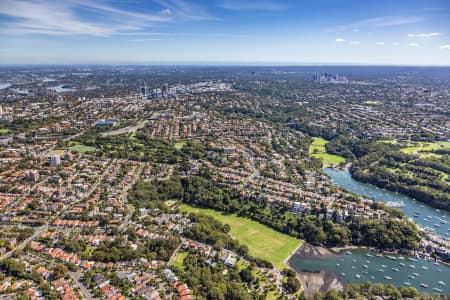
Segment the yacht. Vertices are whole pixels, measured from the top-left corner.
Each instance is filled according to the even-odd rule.
[[[415,279],[415,276],[411,275],[409,275],[408,278],[413,279]]]
[[[368,268],[368,266],[366,265],[364,265],[364,268]]]
[[[434,291],[441,293],[443,292],[443,290],[438,288],[433,288]]]
[[[425,288],[428,288],[429,286],[427,284],[422,283],[419,285]]]
[[[368,253],[365,255],[368,257],[372,257],[372,255]]]
[[[409,267],[414,269],[416,267],[413,265],[409,265]]]
[[[353,254],[349,251],[346,251],[345,253],[346,255],[350,255]]]
[[[410,286],[412,284],[408,282],[403,282],[404,285]]]
[[[443,281],[439,281],[438,284],[442,286],[446,285],[445,284]]]
[[[438,262],[434,262],[435,267],[436,266],[439,266],[439,263]]]
[[[384,270],[382,269],[377,270],[380,272],[384,272]]]
[[[411,274],[417,277],[420,275],[417,273],[413,273]]]
[[[420,267],[425,270],[428,270],[428,267],[424,266]]]
[[[384,276],[384,278],[388,280],[392,280],[392,277],[388,276]]]
[[[355,266],[350,267],[353,269],[356,269]]]
[[[385,265],[381,265],[381,267],[386,268],[388,266]]]
[[[393,271],[398,272],[400,270],[396,268],[392,268],[392,270],[395,270]]]
[[[346,273],[341,273],[342,276],[346,276]]]
[[[408,260],[416,262],[417,260],[417,259],[410,257],[409,256]]]
[[[435,227],[440,227],[440,224],[434,224]]]
[[[404,266],[406,265],[403,263],[399,263],[399,265]]]
[[[339,263],[337,263],[336,266],[339,266]]]
[[[359,279],[361,276],[358,274],[356,274],[355,277]]]
[[[383,257],[383,254],[377,254],[376,257]],[[449,230],[450,232],[450,229]]]

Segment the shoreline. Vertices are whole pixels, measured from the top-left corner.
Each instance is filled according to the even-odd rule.
[[[323,292],[330,288],[341,289],[348,283],[341,280],[336,272],[330,270],[322,269],[318,271],[312,271],[297,269],[292,266],[290,260],[287,260],[288,267],[295,271],[305,293],[305,295],[310,296],[319,291]],[[329,248],[311,245],[310,243],[303,242],[296,253],[290,256],[291,259],[295,255],[299,260],[324,260],[343,255],[345,251],[358,250],[368,251],[381,254],[386,257],[393,254],[400,255],[404,255],[410,257],[414,257],[411,253],[407,253],[400,251],[383,251],[379,249],[363,246],[356,246],[352,245],[343,247],[337,247]],[[440,264],[450,267],[450,264],[439,259]]]

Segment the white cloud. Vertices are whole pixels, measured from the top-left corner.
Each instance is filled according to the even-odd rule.
[[[408,43],[408,46],[411,47],[418,47],[421,46],[417,43]]]
[[[345,39],[341,38],[337,38],[334,40],[338,43],[341,43],[345,42]]]
[[[395,42],[391,44],[394,46],[398,46],[401,44],[399,42]]]
[[[448,45],[444,45],[440,46],[440,49],[445,49],[450,50],[450,44],[446,44]]]
[[[359,41],[350,41],[349,44],[352,45],[359,45],[362,43]]]
[[[358,32],[361,27],[386,27],[406,25],[418,23],[427,19],[423,17],[411,16],[407,16],[395,15],[393,16],[384,16],[366,19],[360,20],[353,23],[341,25],[336,27],[330,28],[330,30],[340,30],[342,31],[351,30],[355,31],[355,28],[357,28]]]
[[[376,42],[375,44],[378,46],[383,46],[386,44],[383,42]]]
[[[442,34],[437,32],[433,32],[431,33],[416,33],[418,34],[409,33],[408,36],[410,38],[427,38],[436,37],[441,35]]]
[[[162,6],[162,10],[151,12],[137,11],[124,9],[108,4],[102,1],[84,0],[49,0],[45,1],[31,0],[0,0],[0,14],[7,17],[0,32],[4,34],[35,34],[58,35],[77,35],[108,36],[127,32],[132,33],[143,32],[147,29],[157,24],[172,22],[182,19],[207,19],[207,14],[195,6],[189,5],[182,0],[154,0]],[[85,11],[89,12],[90,19],[83,18]]]

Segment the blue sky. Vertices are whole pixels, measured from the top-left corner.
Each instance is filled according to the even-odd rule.
[[[114,0],[0,0],[0,64],[76,64],[80,63],[117,64],[170,64],[174,63],[233,64],[389,64],[422,65],[450,65],[450,0],[256,0],[252,1],[234,0],[130,0],[126,1]]]

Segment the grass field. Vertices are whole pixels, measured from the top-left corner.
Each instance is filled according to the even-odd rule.
[[[188,252],[178,252],[176,257],[173,263],[173,265],[180,268],[180,269],[184,269],[184,264],[183,262],[186,257],[188,254]]]
[[[447,148],[450,149],[450,142],[445,142],[441,141],[443,142],[436,142],[432,143],[424,142],[418,142],[414,143],[414,146],[406,147],[401,149],[402,152],[409,154],[416,154],[420,152],[430,152],[435,150]],[[423,154],[426,155],[428,154]]]
[[[185,145],[186,145],[186,142],[176,142],[174,145],[175,148],[179,150]]]
[[[313,143],[310,145],[309,152],[311,156],[321,159],[323,163],[323,167],[326,167],[344,162],[345,162],[345,158],[337,155],[329,154],[326,151],[325,146],[328,141],[322,138],[314,137],[313,139]]]
[[[233,215],[224,214],[220,212],[209,209],[195,208],[188,205],[184,204],[179,207],[181,211],[189,212],[204,213],[213,217],[221,222],[230,226],[232,236],[236,238],[240,243],[248,246],[250,255],[270,261],[277,268],[281,269],[286,268],[285,259],[300,245],[301,241],[284,234],[275,231],[268,227],[251,220]]]
[[[71,143],[69,147],[67,147],[67,150],[74,151],[72,152],[84,153],[92,151],[94,151],[97,149],[94,147],[88,146],[76,143]]]

